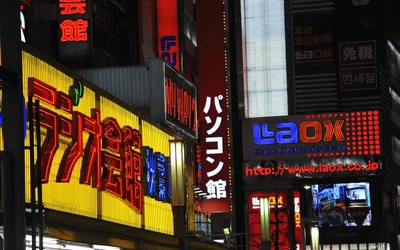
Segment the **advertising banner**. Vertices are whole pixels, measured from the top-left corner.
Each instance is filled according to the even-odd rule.
[[[290,250],[290,244],[288,236],[289,229],[288,216],[287,201],[286,194],[281,192],[274,193],[270,192],[260,192],[258,193],[250,193],[248,196],[248,212],[249,234],[249,245],[251,250],[256,250],[261,249],[262,244],[261,239],[261,235],[260,204],[260,197],[269,197],[270,207],[270,223],[271,245],[271,250]]]
[[[296,65],[330,63],[334,61],[333,19],[333,15],[328,13],[318,14],[296,15],[293,16],[294,30],[294,45],[295,61]]]
[[[27,52],[23,52],[23,85],[25,101],[31,97],[40,104],[39,109],[33,108],[33,116],[27,119],[28,124],[33,117],[34,130],[40,122],[41,128],[41,158],[37,166],[41,167],[42,173],[41,179],[43,184],[43,202],[47,208],[72,214],[105,220],[120,224],[173,235],[173,219],[170,198],[171,192],[170,188],[169,163],[170,152],[169,141],[174,138],[151,123],[142,119],[116,102],[115,98],[106,95],[104,91],[100,92],[90,83],[80,79],[75,79]],[[25,145],[29,145],[29,135],[34,132],[27,129]],[[25,171],[29,172],[32,166],[26,161]],[[40,121],[34,118],[40,110]],[[26,192],[26,201],[30,200],[30,193]],[[26,151],[26,160],[30,152]],[[0,150],[5,149],[0,143]],[[26,179],[27,184],[32,180]]]
[[[159,57],[165,59],[173,67],[178,71],[180,71],[180,57],[178,23],[178,0],[157,0],[157,19],[158,45],[158,49]]]
[[[229,103],[228,74],[226,33],[227,27],[223,17],[225,15],[225,7],[222,1],[208,0],[202,0],[197,3],[197,17],[205,21],[197,23],[198,58],[199,60],[198,69],[199,127],[199,134],[201,150],[201,181],[203,190],[207,190],[208,194],[203,202],[203,210],[206,212],[226,212],[231,210],[230,204],[231,200],[230,149]]]
[[[263,161],[267,160],[327,158],[332,157],[346,156],[379,155],[381,152],[381,145],[379,111],[373,111],[346,112],[338,113],[314,114],[254,119],[250,119],[243,122],[242,130],[243,142],[243,153],[244,161]]]

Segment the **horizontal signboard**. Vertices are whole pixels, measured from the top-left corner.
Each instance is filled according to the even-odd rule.
[[[292,178],[314,178],[340,176],[365,176],[376,175],[382,167],[381,160],[377,157],[369,157],[361,156],[357,157],[353,156],[348,157],[343,157],[320,159],[283,160],[273,161],[250,161],[245,163],[244,168],[244,176],[245,180],[253,180],[257,179],[281,177]]]
[[[370,155],[380,155],[381,149],[379,111],[371,111],[349,112],[322,114],[314,114],[256,119],[250,119],[243,122],[243,153],[244,161],[259,160],[268,160],[291,159],[332,157],[345,156]]]

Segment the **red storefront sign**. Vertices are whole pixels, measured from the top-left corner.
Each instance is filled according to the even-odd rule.
[[[293,190],[294,206],[294,218],[295,232],[296,250],[303,250],[302,247],[302,236],[301,217],[301,206],[300,191],[296,190],[294,192]]]
[[[178,19],[178,0],[157,0],[157,21],[158,25],[157,29],[158,33],[158,49],[159,57],[164,58],[168,62],[178,71],[180,71],[180,55],[179,42]]]
[[[199,128],[199,134],[201,150],[202,187],[208,192],[207,198],[203,203],[204,212],[221,212],[230,211],[231,192],[230,189],[231,184],[230,173],[230,146],[229,115],[228,111],[229,105],[228,79],[227,72],[227,49],[226,36],[225,7],[222,1],[208,0],[197,1],[196,7],[197,13],[197,17],[203,21],[197,23],[198,59],[198,70]]]
[[[79,182],[108,192],[126,201],[139,212],[142,212],[143,189],[140,177],[142,173],[142,156],[140,152],[142,145],[142,140],[139,131],[129,126],[121,127],[116,119],[111,117],[101,119],[100,110],[92,108],[90,117],[72,109],[75,104],[79,104],[67,94],[59,91],[55,88],[35,78],[28,78],[28,95],[40,100],[55,107],[57,113],[44,107],[40,107],[40,125],[48,130],[42,146],[41,162],[42,174],[41,178],[43,183],[48,183],[53,160],[61,142],[60,136],[72,139],[64,153],[56,177],[56,182],[70,182],[73,171],[79,159],[83,158]],[[89,135],[85,148],[83,141],[83,132]],[[60,113],[73,117],[70,119]],[[37,110],[34,110],[34,117]]]
[[[270,205],[270,222],[271,244],[271,250],[290,250],[290,242],[288,236],[289,229],[288,216],[287,202],[286,195],[280,192],[274,193],[261,192],[259,193],[252,193],[248,195],[248,206],[249,236],[249,242],[250,250],[257,250],[261,249],[261,237],[260,210],[260,204],[259,197],[269,197]]]
[[[59,25],[61,31],[61,35],[60,42],[86,42],[88,39],[87,31],[88,25],[88,20],[84,19],[83,15],[87,13],[87,4],[86,0],[59,0],[59,11],[61,16],[65,16],[65,18]],[[76,18],[80,16],[82,18]]]

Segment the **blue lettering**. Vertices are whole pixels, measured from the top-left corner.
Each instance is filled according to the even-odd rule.
[[[161,39],[161,57],[165,59],[167,61],[174,67],[176,66],[177,62],[177,54],[176,52],[170,53],[171,47],[176,46],[176,36],[163,36]]]
[[[284,144],[297,143],[298,141],[298,137],[297,126],[295,123],[291,122],[286,122],[282,123],[279,123],[277,124],[277,128],[289,128],[289,130],[286,130],[277,132],[276,137],[277,142],[280,144]]]
[[[255,144],[259,145],[263,145],[274,144],[274,138],[269,138],[267,137],[272,137],[274,136],[274,132],[270,131],[268,131],[268,124],[262,124],[262,129],[260,125],[261,124],[256,124],[254,125],[253,126],[253,132],[254,140]]]

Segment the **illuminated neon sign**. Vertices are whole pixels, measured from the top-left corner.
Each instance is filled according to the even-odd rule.
[[[61,35],[60,42],[86,42],[88,39],[87,31],[88,25],[88,20],[81,18],[65,18],[59,25],[61,31]],[[86,0],[59,0],[59,4],[58,4],[61,16],[71,16],[76,17],[76,15],[81,16],[87,13],[87,4]]]
[[[145,164],[144,173],[144,177],[146,181],[146,186],[145,188],[147,196],[154,198],[160,201],[169,202],[171,190],[169,185],[170,181],[169,171],[170,167],[170,158],[165,156],[159,152],[154,153],[152,148],[148,147],[144,147]]]
[[[342,173],[346,174],[358,172],[361,173],[368,173],[368,172],[372,173],[380,168],[380,164],[377,162],[368,161],[366,164],[362,163],[358,163],[338,164],[324,164],[320,163],[316,165],[312,164],[300,165],[294,165],[283,163],[278,163],[276,167],[272,166],[265,167],[261,166],[255,166],[253,167],[245,166],[245,177],[258,176],[282,176],[301,177],[305,175],[315,177],[319,175],[322,176],[329,173],[336,173],[334,174]]]
[[[62,157],[56,178],[56,182],[70,182],[73,170],[79,159],[83,157],[79,182],[108,192],[126,201],[138,212],[142,212],[142,202],[143,198],[142,185],[140,178],[142,174],[142,156],[140,152],[142,145],[142,140],[139,131],[129,126],[121,127],[116,119],[109,117],[102,120],[100,110],[91,109],[91,117],[73,110],[73,101],[70,96],[35,78],[28,78],[28,95],[36,98],[55,107],[60,112],[56,113],[44,107],[40,106],[40,123],[42,127],[47,129],[46,137],[42,145],[42,159],[41,163],[43,183],[48,183],[50,172],[55,154],[60,144],[60,137],[71,138],[70,142]],[[88,135],[86,146],[83,146],[83,132]],[[72,115],[72,120],[66,117],[60,113]]]
[[[165,78],[165,83],[166,99],[165,97],[166,106],[167,118],[174,121],[187,129],[184,130],[188,131],[189,130],[191,134],[196,135],[197,133],[196,95],[194,91],[187,90],[180,86],[174,81],[170,78]]]
[[[346,156],[373,155],[379,155],[381,151],[379,111],[364,111],[326,114],[304,115],[284,117],[277,117],[261,119],[249,119],[243,123],[243,139],[244,143],[243,150],[245,160],[261,160],[276,159],[329,157]]]
[[[194,84],[189,81],[173,68],[167,64],[163,63],[165,72],[164,77],[164,86],[162,94],[164,97],[164,105],[160,106],[165,108],[162,113],[160,111],[161,120],[158,121],[165,123],[173,129],[182,132],[186,136],[196,139],[198,135],[197,118],[197,90]],[[161,104],[157,104],[156,109]]]
[[[159,44],[158,48],[159,52],[159,57],[164,58],[173,67],[178,71],[180,71],[180,57],[179,42],[178,19],[178,0],[157,0],[157,14],[158,28],[157,26]]]

